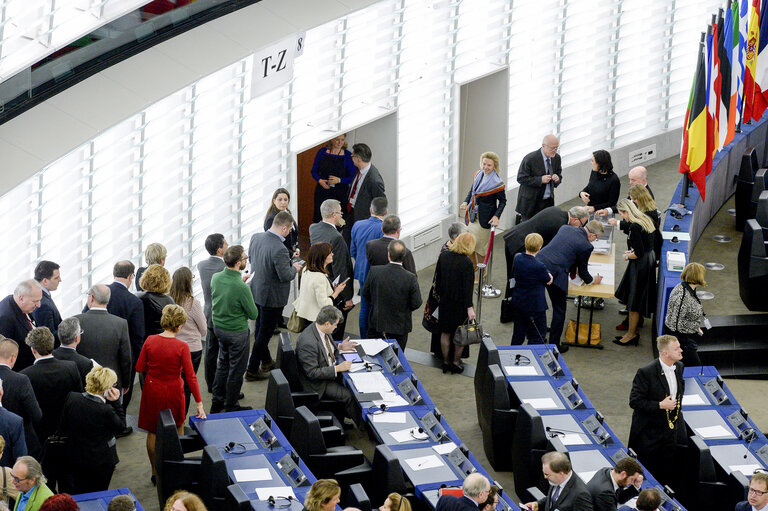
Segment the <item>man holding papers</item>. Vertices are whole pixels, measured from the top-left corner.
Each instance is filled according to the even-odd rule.
[[[349,419],[355,420],[354,400],[351,392],[336,378],[341,372],[349,371],[352,365],[351,361],[336,362],[339,350],[353,350],[356,343],[346,340],[340,343],[334,342],[331,336],[342,318],[342,312],[330,305],[324,307],[319,311],[315,322],[309,325],[299,336],[296,346],[296,353],[299,363],[299,376],[302,384],[306,390],[316,392],[322,398],[343,402]]]
[[[680,473],[677,462],[680,458],[687,441],[685,421],[682,416],[682,397],[684,393],[682,350],[678,341],[674,336],[662,335],[656,341],[660,358],[637,370],[628,402],[633,410],[628,446],[638,454],[639,461],[663,484],[676,488],[677,477]]]

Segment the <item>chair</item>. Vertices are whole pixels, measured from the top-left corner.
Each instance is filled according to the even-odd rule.
[[[736,211],[735,222],[735,229],[743,232],[746,221],[750,218],[754,217],[749,215],[755,211],[750,211],[752,192],[757,171],[759,166],[757,152],[754,147],[748,147],[743,155],[738,176],[735,194],[736,195],[735,206]]]
[[[350,486],[347,492],[346,497],[342,503],[342,504],[345,509],[350,507],[359,509],[361,511],[372,511],[372,506],[369,498],[362,485],[358,483],[350,485]]]
[[[366,486],[370,479],[372,468],[362,451],[350,446],[326,447],[321,426],[316,416],[306,406],[299,406],[295,411],[291,434],[291,444],[299,455],[316,477],[336,479],[341,487],[345,488],[358,482]]]
[[[492,364],[484,372],[485,376],[481,390],[485,397],[483,401],[483,410],[478,416],[478,420],[482,434],[484,451],[492,467],[497,471],[512,471],[512,437],[509,433],[514,431],[518,410],[511,410],[506,378],[498,365]]]
[[[747,220],[743,229],[744,233],[737,257],[739,289],[740,296],[746,307],[753,311],[768,311],[768,300],[764,291],[768,285],[768,255],[766,251],[766,241],[768,241],[768,226],[761,226],[755,218]]]
[[[479,348],[474,381],[475,397],[478,419],[479,423],[482,410],[487,409],[484,405],[486,395],[482,390],[484,385],[485,377],[489,365],[495,364],[500,366],[500,360],[497,348],[493,341],[490,337],[484,337],[481,342]]]
[[[734,507],[732,502],[727,501],[728,487],[726,483],[718,481],[718,477],[713,458],[709,449],[703,439],[695,435],[689,438],[689,445],[686,451],[686,469],[683,473],[683,477],[688,480],[683,481],[682,488],[686,494],[681,496],[687,507],[691,509],[716,511]]]
[[[512,469],[514,477],[515,488],[526,488],[539,485],[543,480],[541,469],[541,456],[551,449],[549,444],[540,414],[529,403],[524,403],[519,408],[512,441],[511,454]]]
[[[409,488],[405,481],[404,475],[399,460],[388,446],[381,444],[375,448],[372,464],[372,479],[375,483],[375,487],[369,490],[369,494],[374,502],[384,502],[390,493],[395,492],[405,496],[409,491]]]
[[[296,410],[289,384],[283,373],[280,369],[274,369],[270,373],[265,401],[265,408],[267,412],[275,421],[280,429],[292,443],[292,426]],[[342,426],[336,417],[328,412],[319,412],[317,417],[321,424],[324,438],[326,445],[331,446],[344,445],[346,436]]]
[[[164,506],[167,499],[175,490],[182,489],[197,493],[200,474],[201,459],[197,457],[186,458],[184,453],[200,450],[203,446],[202,440],[196,435],[189,435],[179,436],[175,421],[169,408],[159,412],[157,428],[154,459],[157,485],[157,491],[160,507]]]
[[[229,484],[229,478],[225,464],[225,460],[217,446],[213,445],[208,445],[203,449],[203,453],[200,470],[200,482],[199,495],[205,504],[208,511],[222,511],[225,509],[232,509],[225,506],[226,496],[226,489]]]

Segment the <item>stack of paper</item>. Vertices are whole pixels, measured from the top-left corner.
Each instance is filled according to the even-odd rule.
[[[682,400],[682,406],[698,406],[708,404],[697,394],[684,394]]]
[[[276,486],[278,487],[273,487],[255,488],[254,492],[255,491],[259,500],[267,500],[271,496],[276,498],[281,497],[287,498],[288,497],[297,498],[291,487],[285,486]]]
[[[377,423],[397,423],[402,424],[406,423],[407,419],[407,412],[385,412],[381,413],[373,414],[371,417],[372,422]]]
[[[363,349],[366,355],[370,356],[374,356],[381,352],[389,346],[389,343],[381,339],[362,339],[356,341]]]
[[[367,393],[377,392],[383,394],[385,392],[395,392],[389,381],[381,372],[370,372],[360,373],[348,374],[358,392]]]
[[[233,470],[233,474],[236,482],[263,481],[272,479],[269,469],[265,468],[259,469],[247,469]]]
[[[536,376],[537,372],[535,367],[530,365],[524,366],[505,366],[504,369],[508,376]]]
[[[427,469],[432,468],[439,468],[443,466],[443,463],[438,456],[434,455],[425,456],[407,459],[405,460],[408,465],[411,469],[415,471]]]
[[[376,406],[386,405],[388,407],[407,406],[411,404],[393,390],[392,391],[380,392],[382,399],[380,400],[375,400],[371,403]]]
[[[695,432],[700,436],[705,439],[709,439],[727,437],[735,437],[735,435],[727,429],[721,425],[713,425],[715,426],[699,427],[694,427]]]

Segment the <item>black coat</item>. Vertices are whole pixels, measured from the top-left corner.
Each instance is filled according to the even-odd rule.
[[[569,216],[567,212],[557,207],[553,206],[544,209],[529,219],[507,230],[503,236],[507,253],[513,255],[524,251],[524,246],[525,238],[528,234],[537,233],[541,235],[543,239],[543,246],[546,246],[554,237],[562,226],[568,223]]]
[[[388,245],[396,238],[386,237],[382,237],[366,242],[365,246],[366,254],[366,258],[370,267],[389,264],[388,253]],[[415,264],[412,252],[406,247],[403,263],[403,267],[410,272],[416,275],[416,271]]]
[[[553,511],[556,509],[560,511],[593,511],[592,498],[586,485],[576,473],[572,472],[569,480],[562,489],[554,505],[550,507],[550,495],[552,495],[554,487],[550,486],[547,496],[543,499],[538,501],[538,511]]]
[[[84,388],[86,375],[90,372],[93,367],[93,362],[91,359],[80,354],[73,348],[69,348],[62,346],[61,347],[54,349],[52,353],[55,359],[74,362],[76,365],[79,373],[81,377],[81,381]]]
[[[327,242],[331,244],[333,253],[333,262],[331,266],[331,281],[338,277],[340,283],[349,278],[350,280],[339,296],[340,299],[347,300],[351,300],[354,293],[354,287],[351,280],[354,278],[352,261],[349,251],[349,247],[336,227],[326,222],[320,222],[310,225],[309,231],[310,235],[310,242],[313,244],[319,242]]]
[[[520,185],[518,192],[518,197],[516,211],[522,215],[523,219],[528,219],[532,217],[538,212],[542,210],[542,200],[545,190],[545,186],[541,181],[541,177],[547,173],[541,149],[538,149],[525,156],[521,162],[517,176],[517,180]],[[559,154],[555,154],[551,159],[551,167],[552,173],[558,175],[560,179],[557,183],[552,182],[553,188],[552,196],[554,199],[554,190],[562,181],[562,174],[561,159]]]
[[[435,511],[478,511],[479,508],[476,502],[465,496],[458,497],[451,495],[442,495],[439,499],[435,507]]]
[[[17,359],[15,365],[15,370],[19,371],[31,365],[34,361],[34,357],[29,346],[25,343],[26,335],[33,329],[28,320],[29,316],[24,314],[15,302],[12,294],[0,301],[0,334],[17,342],[19,350]]]
[[[41,447],[34,426],[42,420],[42,412],[29,379],[26,375],[14,371],[6,365],[0,365],[0,378],[3,382],[3,390],[2,407],[21,417],[24,422],[25,437],[28,451],[31,455],[35,456]]]
[[[141,300],[120,282],[114,282],[107,286],[111,289],[111,294],[107,309],[109,313],[126,320],[128,324],[128,329],[131,347],[135,351],[134,358],[138,358],[143,343],[146,338],[144,320],[144,306]]]
[[[161,334],[164,330],[160,324],[160,320],[162,316],[162,310],[167,305],[175,303],[169,295],[159,293],[142,291],[137,296],[142,302],[144,309],[144,318],[145,336]]]
[[[43,290],[40,307],[37,308],[32,314],[38,327],[43,326],[48,327],[51,332],[54,336],[55,340],[58,341],[57,329],[62,320],[62,318],[56,306],[47,290]]]
[[[405,269],[400,264],[390,263],[385,265],[372,266],[365,281],[361,295],[370,303],[369,320],[369,326],[379,332],[390,334],[403,335],[412,331],[412,312],[421,306],[422,300],[416,275]]]
[[[123,429],[122,423],[112,406],[87,393],[71,392],[66,398],[61,416],[60,427],[63,434],[67,436],[67,453],[72,464],[83,466],[100,466],[108,463],[117,464],[118,460],[115,444],[115,434]]]
[[[77,367],[74,362],[58,360],[54,358],[49,358],[38,361],[21,372],[29,377],[36,397],[42,411],[43,418],[41,422],[36,425],[36,432],[40,442],[44,443],[47,438],[56,431],[59,424],[64,403],[69,392],[82,392],[83,389]]]
[[[4,467],[12,467],[15,463],[17,458],[28,454],[27,447],[25,440],[23,419],[19,416],[2,407],[0,410],[0,433],[6,441],[6,446],[0,459],[0,463]]]

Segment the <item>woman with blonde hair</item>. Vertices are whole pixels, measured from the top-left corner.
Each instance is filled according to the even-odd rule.
[[[474,320],[473,297],[474,268],[470,257],[475,251],[476,244],[474,235],[468,231],[458,236],[449,250],[441,253],[437,262],[434,279],[436,291],[439,297],[437,313],[438,321],[438,327],[441,333],[441,345],[443,356],[443,373],[457,374],[463,372],[463,366],[461,360],[463,348],[452,343],[453,336],[457,328],[468,320]]]
[[[682,349],[683,363],[686,367],[695,366],[701,366],[701,361],[697,353],[697,339],[703,335],[701,325],[705,318],[702,304],[696,293],[696,287],[701,286],[706,286],[705,275],[706,271],[704,266],[693,261],[685,267],[681,274],[681,282],[674,287],[670,294],[662,333],[675,336],[678,340]]]
[[[154,453],[158,415],[160,411],[170,408],[180,435],[182,432],[186,414],[184,408],[184,388],[181,370],[197,404],[196,418],[206,418],[195,372],[193,368],[188,344],[175,337],[188,318],[184,310],[180,305],[170,304],[162,309],[161,325],[164,330],[161,334],[149,336],[142,347],[136,366],[137,373],[146,373],[141,399],[138,426],[147,432],[146,446],[153,473],[151,480],[155,484],[154,465]]]
[[[629,191],[629,196],[637,206],[639,210],[649,217],[653,222],[656,229],[653,236],[654,246],[654,253],[657,264],[660,260],[661,250],[663,239],[660,228],[660,216],[657,204],[644,184],[634,184]]]
[[[315,157],[311,171],[312,178],[317,182],[314,195],[314,204],[313,223],[322,221],[320,206],[326,199],[336,199],[341,203],[342,212],[346,212],[350,189],[352,183],[357,173],[357,169],[352,160],[352,153],[347,149],[346,134],[340,134],[327,142],[325,146],[319,149]]]
[[[325,242],[317,242],[311,246],[307,255],[307,263],[301,273],[301,284],[297,298],[293,304],[297,314],[302,321],[301,330],[316,319],[318,313],[323,306],[334,305],[339,301],[339,296],[348,283],[340,282],[332,288],[328,269],[333,260],[332,244]]]
[[[176,490],[166,501],[163,511],[207,511],[207,508],[199,496],[193,493],[183,490]]]
[[[460,210],[464,211],[465,221],[469,231],[474,235],[476,241],[474,250],[482,259],[485,255],[490,237],[490,226],[498,226],[500,217],[507,203],[504,183],[498,172],[500,164],[498,155],[493,152],[484,152],[480,157],[481,169],[475,172],[472,186],[464,201],[460,206]]]
[[[140,292],[144,290],[143,286],[141,283],[141,278],[148,267],[153,264],[157,264],[161,266],[164,266],[167,254],[167,249],[160,243],[155,242],[148,245],[144,253],[146,266],[140,267],[137,269],[134,280],[137,292]]]
[[[340,500],[341,489],[337,481],[333,479],[318,479],[311,487],[305,498],[304,505],[306,511],[333,511]]]
[[[627,268],[615,293],[616,299],[625,304],[629,314],[628,329],[624,336],[617,336],[613,343],[623,346],[633,345],[637,346],[639,342],[638,325],[640,316],[650,317],[655,307],[655,258],[653,250],[653,234],[656,230],[652,220],[646,215],[642,213],[632,201],[627,199],[622,199],[617,203],[617,208],[622,220],[622,226],[626,225],[628,250],[622,256],[627,263]],[[612,218],[608,221],[613,225],[617,224],[616,219]]]
[[[379,511],[412,511],[412,507],[409,500],[398,493],[394,492],[390,493],[384,503],[379,507]]]
[[[123,429],[122,422],[111,403],[120,398],[120,391],[115,386],[117,382],[117,375],[112,369],[96,365],[86,376],[85,393],[70,392],[64,404],[60,424],[60,431],[67,439],[66,447],[69,464],[68,473],[71,479],[65,489],[73,494],[103,491],[108,489],[114,469],[119,460],[115,445],[115,435]]]

